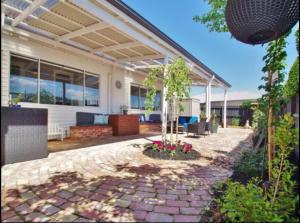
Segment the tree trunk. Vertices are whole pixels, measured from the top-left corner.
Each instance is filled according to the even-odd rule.
[[[171,118],[171,122],[170,129],[171,127],[170,132],[170,142],[172,146],[173,144],[173,121],[174,117],[173,119],[174,107],[174,96],[172,96],[172,100],[170,101],[172,101],[171,106],[171,116],[170,120]]]
[[[178,109],[178,104],[176,104],[176,145],[178,142],[178,124],[179,116],[178,112],[179,108]]]
[[[269,168],[268,173],[269,180],[271,179],[272,175],[272,162],[274,155],[274,143],[273,136],[274,132],[273,125],[273,103],[271,98],[269,98],[268,118],[268,170]],[[271,88],[272,82],[272,73],[269,72],[268,77],[268,83]]]

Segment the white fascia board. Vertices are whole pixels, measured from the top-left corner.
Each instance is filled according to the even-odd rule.
[[[31,5],[30,5],[20,14],[15,18],[12,24],[12,26],[17,26],[19,24],[25,19],[38,8],[46,2],[46,0],[37,0],[33,1]]]
[[[169,51],[165,49],[161,46],[155,42],[149,39],[142,34],[136,31],[123,22],[106,12],[102,9],[93,4],[89,1],[83,0],[72,0],[72,3],[83,9],[109,24],[110,24],[128,35],[158,52],[162,53],[162,54],[170,57],[174,57],[174,55]]]
[[[119,62],[133,62],[145,60],[151,60],[164,58],[164,56],[163,55],[159,55],[155,54],[156,55],[152,55],[140,56],[127,58],[116,60]]]
[[[131,42],[127,43],[121,44],[105,47],[99,48],[93,50],[92,52],[104,52],[116,50],[129,48],[132,47],[136,47],[142,45],[141,43],[137,42]]]
[[[133,68],[138,69],[144,69],[157,68],[161,66],[162,65],[143,65],[139,66],[136,66]]]
[[[109,24],[105,23],[98,23],[91,25],[87,27],[82,28],[73,32],[68,33],[64,35],[58,37],[57,40],[58,41],[60,42],[63,41],[79,36],[98,30],[103,29],[109,27]]]

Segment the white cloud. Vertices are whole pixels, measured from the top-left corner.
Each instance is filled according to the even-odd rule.
[[[261,93],[258,91],[240,91],[232,92],[228,91],[227,98],[227,100],[243,100],[256,99],[261,97]],[[224,93],[212,93],[212,101],[223,101],[224,99]],[[192,96],[192,98],[200,99],[201,102],[205,102],[205,93],[203,93],[199,95]]]

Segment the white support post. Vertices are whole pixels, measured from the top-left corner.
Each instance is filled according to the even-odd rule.
[[[162,109],[162,141],[165,143],[167,139],[167,121],[168,107],[168,103],[165,99],[165,97],[167,93],[167,88],[165,87],[163,88]],[[165,64],[164,73],[164,78],[167,74],[167,72],[169,59],[167,56],[164,60],[164,66]]]
[[[107,104],[108,108],[107,110],[109,114],[112,113],[112,105],[113,89],[113,82],[112,80],[115,69],[115,67],[116,66],[112,65],[112,69],[110,73],[108,73],[108,78],[107,76],[108,80],[107,79],[108,83],[108,89],[107,87],[108,93]]]
[[[208,93],[206,94],[208,94],[207,98],[208,96],[207,104],[208,108],[207,113],[208,111],[207,115],[208,114],[207,116],[208,120],[209,121],[211,117],[211,97],[212,99],[211,94],[211,86],[214,79],[214,76],[212,76],[208,83],[208,90],[207,88]]]
[[[4,26],[5,18],[4,8],[3,8],[1,4],[1,27]]]
[[[206,87],[206,116],[208,119],[209,113],[209,84],[207,84]]]
[[[209,83],[208,88],[208,120],[210,120],[211,116],[211,83]]]
[[[224,92],[224,100],[223,115],[223,128],[227,128],[227,89],[225,89]]]

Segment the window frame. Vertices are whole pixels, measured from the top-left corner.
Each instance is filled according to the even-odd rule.
[[[146,111],[146,109],[142,109],[140,102],[141,98],[141,89],[145,89],[147,92],[147,88],[145,86],[138,84],[134,83],[130,83],[130,109],[135,110],[139,110]],[[131,89],[132,85],[133,87],[137,87],[139,89],[138,102],[138,108],[132,108],[131,101]],[[161,111],[162,105],[162,92],[161,90],[157,90],[159,93],[160,91],[160,102],[159,109],[153,111]]]
[[[38,63],[38,67],[37,86],[37,102],[22,102],[20,103],[25,103],[40,104],[40,88],[41,90],[40,81],[40,73],[41,63],[48,65],[54,66],[65,69],[71,71],[82,73],[83,79],[83,105],[70,105],[48,104],[44,104],[43,102],[43,105],[66,106],[81,107],[90,107],[90,108],[94,107],[98,107],[98,109],[101,105],[101,74],[97,74],[93,72],[88,71],[85,69],[80,69],[60,64],[46,60],[38,58],[36,58],[21,54],[10,51],[9,54],[9,76],[8,74],[9,81],[8,79],[9,84],[8,89],[8,94],[10,98],[11,87],[10,85],[11,71],[10,73],[11,66],[12,60],[11,62],[12,57],[16,57],[27,60],[33,61]],[[85,83],[85,79],[86,73],[91,76],[94,76],[98,78],[98,93],[99,91],[98,100],[98,106],[86,106],[85,103],[85,87],[86,89]]]

